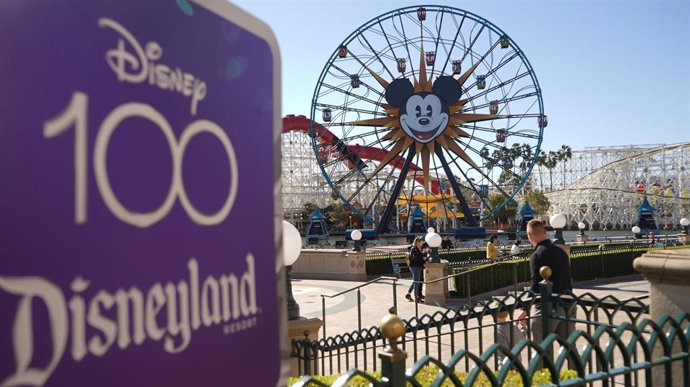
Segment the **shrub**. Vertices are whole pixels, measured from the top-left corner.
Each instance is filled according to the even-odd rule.
[[[437,377],[439,370],[436,366],[426,366],[420,370],[415,379],[423,386],[429,386]],[[551,383],[550,374],[549,369],[543,369],[535,373],[532,380],[532,385],[547,385]],[[505,387],[523,387],[522,380],[517,371],[510,371],[503,385]],[[348,382],[347,386],[356,387],[366,387],[371,384],[362,377],[357,376]],[[340,375],[328,375],[326,376],[313,376],[312,378],[320,382],[331,386]],[[479,387],[487,387],[491,386],[489,379],[483,374],[480,375],[472,386]],[[565,370],[560,373],[559,380],[563,381],[576,378],[578,374],[573,370]],[[468,374],[464,372],[456,371],[455,373],[460,380],[464,383],[467,378]],[[288,382],[288,387],[299,381],[300,377],[291,377]],[[444,387],[453,387],[452,380],[446,379],[442,385]],[[366,372],[377,379],[381,378],[380,372]]]

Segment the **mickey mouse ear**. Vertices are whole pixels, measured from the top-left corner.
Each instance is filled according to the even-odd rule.
[[[440,76],[433,84],[432,90],[434,94],[435,94],[441,98],[447,103],[451,103],[459,100],[462,95],[462,87],[453,77],[449,76]]]
[[[404,78],[398,78],[389,84],[385,92],[385,98],[388,103],[395,106],[399,106],[403,104],[414,92],[414,88],[412,84],[408,79]]]

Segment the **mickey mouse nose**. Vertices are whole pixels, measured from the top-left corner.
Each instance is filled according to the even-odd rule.
[[[427,118],[421,118],[420,117],[419,122],[421,125],[425,125],[429,124],[430,120]]]

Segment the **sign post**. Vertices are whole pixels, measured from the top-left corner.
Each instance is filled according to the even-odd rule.
[[[0,2],[0,386],[160,386],[279,385],[285,329],[284,280],[282,274],[279,179],[280,89],[277,43],[269,27],[223,0],[131,0],[73,1],[26,0]]]

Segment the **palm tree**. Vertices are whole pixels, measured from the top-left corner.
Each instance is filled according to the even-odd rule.
[[[541,167],[546,167],[548,159],[547,155],[544,151],[540,151],[540,152],[537,158],[537,164],[539,167],[540,186],[542,190],[544,189],[543,178],[543,173]]]
[[[560,160],[563,164],[563,187],[561,188],[566,188],[566,162],[572,159],[572,151],[570,146],[566,145],[562,145],[558,152],[559,162]]]

